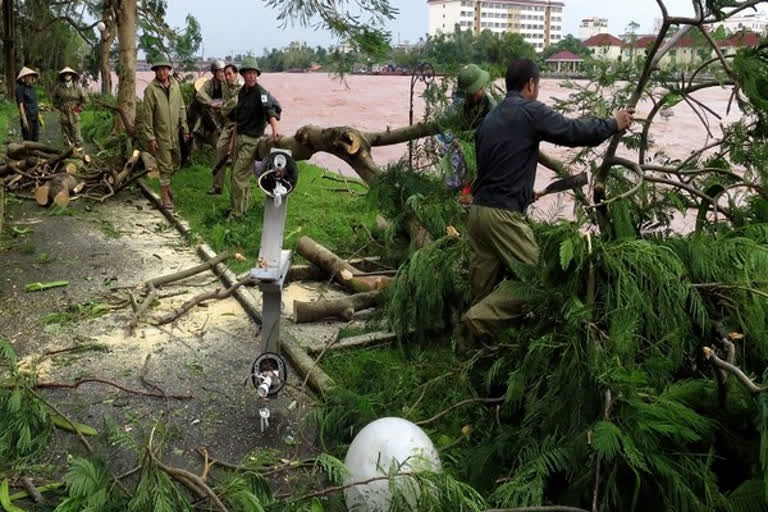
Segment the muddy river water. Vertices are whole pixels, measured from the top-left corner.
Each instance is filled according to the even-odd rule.
[[[290,134],[305,124],[324,126],[350,125],[365,131],[375,131],[407,125],[409,118],[409,98],[410,76],[347,76],[344,82],[322,73],[264,73],[259,81],[278,98],[284,108],[280,132]],[[683,158],[706,143],[707,132],[696,115],[686,103],[682,102],[673,109],[673,115],[667,118],[657,117],[650,135],[656,141],[658,149],[673,157]],[[693,96],[723,116],[722,123],[736,120],[742,114],[735,108],[725,117],[730,90],[716,87],[697,92]],[[563,86],[559,79],[542,79],[540,100],[551,105],[553,98],[566,98],[571,91]],[[393,146],[374,148],[373,155],[377,163],[382,164],[397,161],[408,151],[405,143]],[[354,171],[344,162],[329,154],[316,154],[311,161],[326,168],[354,176]],[[557,209],[566,214],[568,203],[567,196],[549,196],[536,204],[539,216]],[[417,83],[414,105],[415,117],[417,121],[424,114],[425,104],[420,95],[424,88],[423,84]],[[543,143],[542,149],[560,158],[567,158],[572,150]],[[136,90],[139,95],[153,77],[153,73],[138,73]],[[537,179],[537,187],[541,188],[552,179],[552,174],[541,167]],[[650,104],[645,103],[638,106],[638,117],[644,117],[650,109]],[[713,135],[719,136],[718,120],[710,116]]]

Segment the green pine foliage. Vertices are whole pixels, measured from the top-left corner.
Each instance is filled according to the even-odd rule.
[[[95,462],[84,458],[75,458],[70,461],[68,470],[64,477],[68,493],[68,497],[61,502],[54,510],[54,512],[105,512],[109,510],[121,510],[115,502],[115,496],[110,493],[111,477],[102,463],[98,461]]]
[[[22,460],[37,454],[46,448],[53,426],[46,406],[34,397],[30,390],[36,380],[34,375],[20,371],[15,352],[9,342],[0,337],[0,376],[8,376],[9,380],[2,379],[13,387],[0,389],[0,469],[12,467]]]
[[[511,268],[509,288],[531,306],[530,319],[497,337],[498,349],[470,361],[464,396],[506,396],[495,423],[472,409],[458,411],[451,424],[465,422],[476,428],[469,446],[448,444],[443,456],[462,463],[449,464],[452,473],[482,493],[489,505],[500,508],[560,504],[590,508],[599,466],[598,494],[601,510],[634,511],[646,510],[727,511],[765,508],[767,483],[768,442],[767,409],[731,378],[726,390],[719,389],[710,366],[701,356],[703,346],[713,346],[724,358],[717,329],[742,332],[748,341],[739,345],[738,361],[744,369],[768,367],[765,319],[768,300],[768,224],[747,223],[736,227],[708,222],[706,228],[688,235],[637,231],[636,203],[618,202],[612,210],[625,212],[627,229],[610,239],[581,233],[582,222],[532,223],[542,252],[538,266]],[[387,320],[405,345],[419,346],[451,326],[469,303],[466,240],[444,237],[416,252],[402,265],[388,293]],[[398,414],[394,401],[389,407],[362,388],[330,397],[324,434],[337,427],[340,439],[349,439],[349,429],[364,424],[350,409],[371,419],[384,414]],[[424,180],[416,182],[419,197],[441,197]],[[399,189],[387,191],[408,205],[408,182],[401,180]],[[444,408],[459,400],[447,397],[429,407]],[[746,205],[743,219],[760,213]],[[462,218],[450,220],[462,232]],[[414,403],[406,392],[399,403]],[[588,291],[594,278],[594,292],[591,302]],[[438,432],[445,432],[445,424],[437,423]]]

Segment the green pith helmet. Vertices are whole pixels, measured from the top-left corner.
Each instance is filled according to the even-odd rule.
[[[490,78],[489,73],[483,70],[478,66],[474,64],[468,64],[461,69],[458,75],[458,88],[459,92],[465,95],[472,95],[489,84]]]
[[[249,56],[244,58],[240,66],[240,74],[244,74],[245,71],[250,70],[255,70],[257,73],[257,75],[261,75],[261,71],[258,64],[256,58]]]
[[[150,70],[155,71],[157,68],[162,67],[166,67],[170,69],[174,68],[173,67],[171,63],[167,60],[160,60],[158,61],[153,63]]]

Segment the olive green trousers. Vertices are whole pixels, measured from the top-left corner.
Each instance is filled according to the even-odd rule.
[[[532,230],[521,213],[509,210],[473,205],[469,212],[468,233],[470,249],[469,264],[471,287],[474,304],[463,317],[464,324],[477,336],[493,336],[510,325],[511,322],[524,316],[526,312],[525,302],[515,295],[514,290],[515,281],[511,279],[501,280],[502,275],[513,271],[514,266],[522,264],[535,265],[539,258],[539,248],[534,238]]]

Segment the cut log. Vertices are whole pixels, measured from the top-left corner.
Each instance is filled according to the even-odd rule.
[[[378,331],[370,333],[339,339],[336,343],[327,347],[328,350],[336,350],[367,347],[368,346],[389,343],[397,339],[396,333],[385,331]],[[307,351],[312,354],[318,353],[325,348],[325,345],[307,347]]]
[[[289,269],[286,275],[285,282],[316,281],[322,281],[327,279],[328,277],[325,271],[313,264],[307,265],[292,265]],[[381,258],[377,256],[363,258],[355,258],[346,261],[357,269],[361,270],[366,276],[373,272],[378,271],[385,267],[380,263]],[[249,275],[251,271],[247,271],[238,275],[238,279],[243,279]]]
[[[85,164],[80,160],[70,159],[65,160],[61,170],[69,174],[76,174],[80,172],[84,168]]]
[[[332,252],[307,236],[303,236],[298,240],[296,249],[298,253],[311,262],[322,269],[338,283],[353,292],[357,293],[371,291],[384,288],[388,285],[390,279],[386,277],[355,277],[360,271]]]
[[[354,312],[372,307],[379,303],[381,296],[381,291],[378,290],[369,292],[361,293],[335,299],[320,300],[308,302],[302,301],[294,301],[293,307],[294,315],[294,321],[297,323],[304,323],[316,321],[331,317],[337,317],[348,321],[352,319]]]
[[[132,154],[132,155],[124,165],[121,171],[116,173],[114,171],[111,176],[106,179],[112,185],[116,187],[120,186],[131,174],[133,170],[140,158],[141,152],[135,149]]]
[[[38,204],[42,206],[47,206],[52,202],[62,207],[66,207],[69,203],[70,199],[70,193],[77,193],[83,188],[84,184],[78,182],[77,178],[69,174],[64,173],[53,176],[50,180],[39,186],[35,190],[35,198]]]
[[[9,143],[7,149],[7,153],[11,158],[19,160],[24,158],[29,155],[33,151],[39,151],[50,154],[49,157],[54,157],[62,152],[61,149],[42,143],[31,141],[26,141],[21,143]]]

